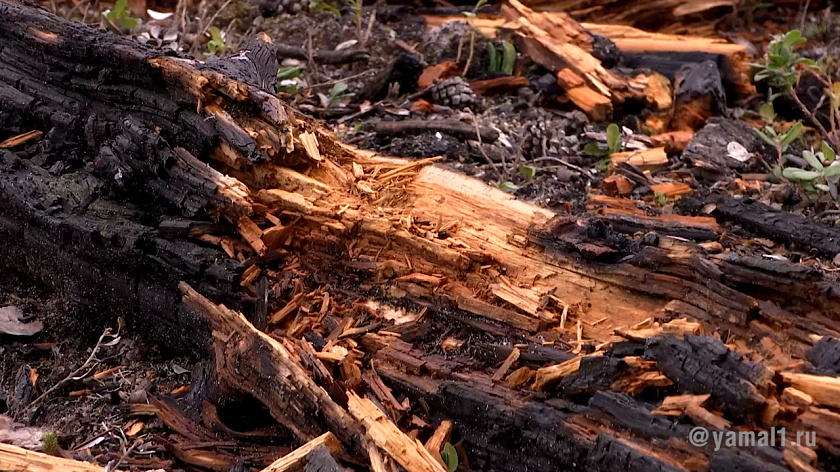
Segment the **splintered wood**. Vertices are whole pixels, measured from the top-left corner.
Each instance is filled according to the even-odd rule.
[[[106,469],[95,464],[72,460],[32,451],[6,444],[0,443],[0,470],[4,471],[47,472],[54,472],[58,471],[67,472],[105,472]]]
[[[416,440],[408,437],[379,410],[373,402],[350,391],[348,395],[348,408],[350,412],[366,429],[368,438],[408,471],[413,472],[447,472],[445,468],[429,453],[423,445]]]
[[[620,104],[629,99],[643,99],[643,92],[632,88],[626,80],[608,71],[590,52],[593,41],[590,35],[570,17],[560,14],[549,15],[533,11],[516,0],[509,0],[502,8],[503,15],[517,26],[516,32],[523,42],[523,52],[536,62],[557,74],[558,84],[563,88],[574,103],[597,120],[606,120],[612,115],[612,103]]]
[[[310,441],[287,455],[277,460],[260,472],[291,472],[296,470],[300,470],[302,464],[306,463],[307,455],[319,447],[326,447],[330,453],[335,454],[341,450],[341,446],[337,438],[331,432],[327,432]]]

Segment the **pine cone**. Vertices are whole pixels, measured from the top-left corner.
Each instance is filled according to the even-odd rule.
[[[549,113],[537,113],[524,128],[523,149],[528,157],[534,158],[546,156],[564,158],[578,154],[579,139],[576,134],[581,123],[585,121],[585,116],[582,120],[578,116],[571,114],[567,117],[562,117]]]
[[[436,103],[458,109],[475,106],[478,102],[478,97],[465,80],[460,75],[439,81],[432,87],[430,91],[432,98]]]

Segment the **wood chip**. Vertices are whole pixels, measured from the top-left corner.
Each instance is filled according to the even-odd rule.
[[[515,347],[503,363],[497,370],[492,377],[492,381],[498,381],[502,379],[502,378],[516,361],[517,361],[521,353],[519,349]]]
[[[33,130],[7,139],[0,143],[0,149],[9,149],[26,143],[32,140],[39,139],[43,134],[43,132],[37,130]]]
[[[261,238],[263,232],[250,218],[243,216],[238,220],[237,225],[240,234],[256,253],[262,255],[268,250]]]
[[[655,170],[668,164],[668,158],[664,147],[659,147],[640,151],[630,151],[614,153],[610,155],[610,161],[612,166],[625,162],[636,166],[643,170]]]
[[[301,133],[298,138],[305,150],[309,158],[314,161],[319,162],[324,161],[320,154],[318,141],[315,135],[310,132],[306,131]]]
[[[814,401],[822,405],[838,408],[840,408],[840,378],[817,375],[804,374],[791,372],[781,372],[780,374],[784,382],[788,383],[800,391],[812,397]]]
[[[274,462],[260,472],[288,472],[298,470],[302,467],[308,454],[320,446],[325,446],[332,454],[336,454],[342,449],[339,441],[331,432],[327,432],[310,441]]]

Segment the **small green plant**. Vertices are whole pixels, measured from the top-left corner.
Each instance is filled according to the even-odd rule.
[[[334,85],[330,91],[330,106],[335,106],[339,104],[342,99],[351,97],[355,95],[354,93],[347,93],[348,85],[344,82],[339,82]]]
[[[55,431],[46,431],[43,435],[44,450],[47,454],[56,455],[59,451],[58,436]]]
[[[472,28],[470,35],[470,41],[469,52],[465,66],[463,70],[462,75],[466,76],[468,71],[474,54],[475,44],[476,30]],[[475,17],[479,9],[483,6],[488,3],[489,0],[478,0],[471,12],[462,12],[463,15],[469,18]],[[459,40],[458,49],[457,47],[456,63],[460,62],[461,54],[464,42],[464,35]]]
[[[472,11],[467,12],[467,11],[462,12],[463,15],[469,18],[474,18],[476,15],[478,10],[483,6],[487,4],[489,0],[478,0],[478,1],[472,10]]]
[[[207,51],[205,54],[208,56],[215,56],[219,55],[225,51],[228,47],[225,42],[222,35],[221,31],[216,27],[209,28],[209,33],[211,37],[207,44]]]
[[[488,72],[502,72],[508,75],[512,75],[514,68],[516,56],[516,49],[512,44],[506,41],[502,41],[502,54],[500,54],[492,42],[488,41],[486,44],[489,60]]]
[[[764,62],[749,64],[759,70],[755,76],[755,81],[766,81],[770,87],[768,101],[772,103],[777,97],[786,96],[793,100],[811,124],[815,126],[836,149],[840,144],[838,133],[840,126],[840,85],[833,82],[833,74],[828,71],[827,65],[832,59],[827,55],[820,63],[799,54],[795,49],[807,42],[799,30],[795,29],[776,37],[770,42]],[[798,95],[797,88],[805,72],[809,74],[822,84],[825,93],[818,105],[810,107],[804,104]],[[827,120],[828,128],[816,115],[817,110],[823,106],[827,98],[829,115]]]
[[[840,178],[840,163],[836,159],[836,153],[827,143],[823,141],[820,152],[815,153],[809,150],[804,151],[802,156],[811,168],[810,170],[793,167],[786,167],[781,174],[787,179],[798,184],[809,194],[815,195],[819,191],[828,192],[833,200],[837,201],[837,185]]]
[[[512,182],[508,181],[506,181],[499,184],[499,188],[503,191],[507,193],[512,193],[516,192],[519,188],[519,186],[518,186]]]
[[[497,72],[501,70],[501,56],[492,42],[489,41],[485,43],[486,49],[488,53],[489,62],[488,67],[489,72]]]
[[[501,67],[501,71],[508,75],[512,75],[514,70],[515,63],[516,57],[516,50],[513,44],[506,41],[503,41],[502,45],[503,51]]]
[[[606,128],[607,148],[605,149],[600,147],[594,142],[587,143],[584,147],[584,152],[590,155],[597,156],[608,156],[614,153],[621,151],[622,147],[621,139],[621,130],[617,124],[612,123]]]
[[[659,204],[659,205],[663,206],[667,204],[668,198],[666,194],[661,192],[655,192],[654,195],[655,198]]]
[[[781,133],[777,132],[774,126],[774,122],[776,117],[772,102],[767,102],[759,109],[762,116],[767,123],[762,129],[756,129],[755,131],[758,137],[764,142],[773,148],[777,154],[777,160],[780,166],[782,161],[782,157],[792,143],[801,136],[804,130],[804,125],[800,122],[796,122],[785,132]]]
[[[277,92],[280,93],[295,94],[298,90],[298,86],[293,80],[300,76],[303,70],[303,66],[291,66],[289,67],[283,67],[278,70],[277,75],[277,83],[278,81]]]
[[[338,7],[327,1],[321,0],[310,0],[310,10],[314,11],[318,11],[331,13],[337,16],[337,17],[341,17],[341,13]]]
[[[536,167],[528,165],[523,164],[518,167],[519,174],[523,176],[527,180],[532,180],[536,175],[537,171]]]
[[[761,70],[755,76],[755,81],[767,81],[770,86],[781,89],[780,94],[790,93],[798,82],[800,75],[799,67],[803,66],[815,70],[819,68],[815,61],[803,57],[795,51],[796,47],[806,43],[805,39],[799,30],[794,29],[780,36],[775,36],[768,46],[766,62],[749,64]]]
[[[278,70],[277,75],[277,81],[288,80],[296,78],[300,76],[303,70],[303,66],[291,66],[287,67],[282,67]]]
[[[131,16],[130,12],[127,9],[127,0],[117,0],[114,5],[114,8],[107,12],[105,16],[108,21],[113,25],[122,28],[131,29],[137,27],[139,23],[139,19]]]
[[[451,472],[453,472],[457,469],[459,464],[459,460],[457,452],[453,445],[447,442],[444,446],[440,453],[441,457],[446,465],[447,469]]]

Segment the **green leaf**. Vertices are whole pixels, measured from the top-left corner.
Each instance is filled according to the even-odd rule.
[[[477,10],[481,8],[483,6],[488,3],[489,0],[480,0],[476,3],[475,8],[475,10]]]
[[[617,152],[620,148],[620,136],[621,132],[619,127],[616,123],[611,123],[606,130],[607,142],[608,150],[611,152]]]
[[[803,133],[804,127],[801,122],[797,122],[785,133],[781,141],[782,147],[784,149],[796,140]]]
[[[296,94],[298,92],[298,88],[297,85],[282,85],[277,87],[277,92],[280,93],[284,93],[292,95]]]
[[[516,50],[513,44],[506,41],[502,42],[503,50],[503,57],[501,62],[501,66],[500,70],[508,75],[512,75],[514,70],[515,63],[516,57]]]
[[[485,43],[489,59],[489,72],[495,72],[499,71],[500,67],[500,59],[497,51],[495,46],[489,41]]]
[[[325,1],[315,0],[310,0],[310,9],[315,11],[319,11],[331,13],[335,14],[337,17],[341,17],[341,11],[336,7],[330,4]]]
[[[610,151],[598,147],[596,143],[590,142],[584,146],[583,150],[586,154],[594,156],[606,156],[610,154]]]
[[[117,0],[114,5],[114,7],[107,15],[108,19],[114,21],[122,17],[125,13],[127,5],[127,0]]]
[[[798,62],[810,68],[815,69],[819,68],[819,64],[815,61],[811,59],[807,58],[801,58],[796,62]]]
[[[815,184],[814,187],[823,191],[828,192],[830,189],[828,185],[822,184]]]
[[[783,44],[789,48],[798,45],[806,43],[806,39],[802,37],[801,31],[797,29],[794,29],[785,34],[783,40]]]
[[[120,23],[122,27],[128,29],[132,29],[137,27],[139,23],[139,19],[137,18],[129,17],[125,17],[120,19]]]
[[[761,81],[766,79],[774,75],[772,71],[768,69],[764,69],[756,74],[754,77],[755,82],[756,81]]]
[[[663,206],[667,204],[668,198],[666,194],[664,193],[659,192],[655,192],[654,196],[659,204]]]
[[[812,151],[807,150],[803,152],[803,157],[809,165],[818,171],[821,171],[824,167],[820,161],[817,157]]]
[[[783,169],[783,176],[788,179],[792,180],[809,181],[815,180],[821,176],[821,173],[816,171],[808,171],[801,169],[793,167]]]
[[[221,31],[216,27],[212,27],[208,29],[211,36],[212,41],[223,44],[224,42],[223,37],[222,39]]]
[[[840,176],[840,163],[836,162],[829,166],[824,168],[823,175],[827,178],[831,178],[835,177]]]
[[[776,115],[774,108],[773,101],[768,101],[761,106],[759,111],[761,115],[766,122],[771,123],[775,121]]]
[[[835,159],[836,153],[827,142],[823,141],[821,147],[821,151],[823,155],[823,160],[827,162],[833,162]]]
[[[536,167],[527,165],[520,165],[518,169],[519,173],[524,177],[529,180],[535,177],[537,171]]]
[[[458,456],[457,452],[452,444],[446,443],[443,448],[440,452],[441,457],[446,465],[447,469],[451,472],[453,472],[457,469],[459,462]]]
[[[298,77],[301,73],[304,67],[300,66],[295,66],[293,67],[283,67],[278,70],[277,75],[277,81],[292,79]]]
[[[776,142],[769,137],[763,132],[760,130],[756,129],[754,130],[760,139],[769,145],[775,148],[776,146]]]
[[[344,82],[338,82],[333,86],[330,93],[331,97],[336,97],[347,91],[348,87],[348,85]]]
[[[500,184],[500,189],[508,193],[512,193],[519,189],[519,187],[512,182],[508,181],[507,181]]]

